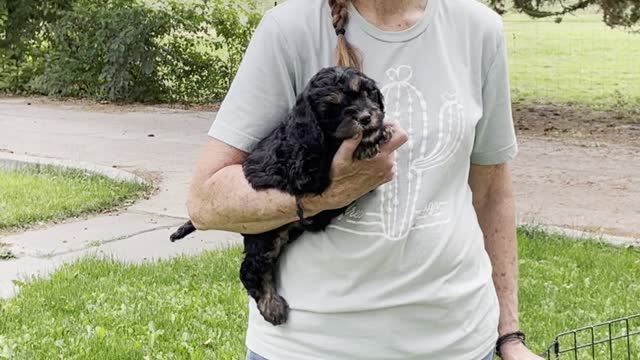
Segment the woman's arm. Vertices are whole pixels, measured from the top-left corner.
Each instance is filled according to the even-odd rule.
[[[518,273],[515,209],[511,178],[508,168],[506,164],[481,166],[472,164],[469,179],[469,184],[473,193],[473,204],[477,214],[480,226],[484,234],[485,247],[490,257],[493,269],[493,279],[500,305],[500,316],[498,330],[500,335],[519,330],[518,311],[518,287],[517,283]],[[536,360],[541,358],[531,352],[521,343],[511,342],[503,344],[501,351],[504,359]]]
[[[292,196],[276,191],[270,191],[254,192],[243,175],[241,164],[248,155],[239,150],[213,138],[209,138],[197,161],[187,202],[187,207],[191,221],[197,229],[204,230],[216,229],[244,233],[257,233],[267,231],[296,220],[295,200]]]
[[[198,158],[187,203],[190,218],[196,228],[202,230],[222,230],[241,233],[260,233],[274,229],[297,220],[295,198],[288,194],[276,190],[256,191],[252,188],[244,176],[241,165],[247,154],[211,137]],[[302,202],[306,217],[314,215],[322,211],[342,207],[384,183],[390,181],[393,176],[393,152],[407,140],[407,134],[396,124],[391,124],[394,128],[394,136],[389,143],[382,147],[379,155],[374,159],[362,161],[352,161],[352,155],[360,140],[359,138],[345,141],[334,158],[331,171],[332,184],[322,196],[304,198]]]

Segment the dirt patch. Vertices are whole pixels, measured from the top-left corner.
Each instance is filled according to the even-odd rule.
[[[577,106],[539,105],[514,105],[514,120],[520,143],[520,154],[512,166],[519,219],[526,223],[553,225],[589,232],[598,235],[602,234],[623,236],[640,239],[640,206],[640,115],[634,114],[599,111]]]
[[[4,261],[14,259],[16,258],[15,254],[9,249],[9,245],[4,243],[0,242],[0,261]]]
[[[514,120],[516,129],[519,135],[548,138],[581,140],[588,143],[597,143],[622,144],[634,146],[640,146],[640,115],[631,113],[593,110],[582,106],[554,105],[514,105]]]
[[[537,225],[551,225],[591,232],[597,235],[604,234],[630,237],[640,239],[640,174],[640,147],[610,143],[603,143],[599,146],[593,146],[571,139],[521,136],[519,140],[519,155],[511,165],[519,222]]]

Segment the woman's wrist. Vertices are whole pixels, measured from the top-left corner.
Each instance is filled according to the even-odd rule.
[[[326,199],[322,198],[322,196],[304,196],[296,200],[296,208],[300,207],[302,211],[304,218],[307,218],[315,215],[330,208],[326,203]]]
[[[504,359],[503,354],[509,353],[509,348],[522,346],[526,346],[525,340],[526,338],[524,333],[520,331],[514,331],[502,335],[497,339],[495,351],[497,356]]]

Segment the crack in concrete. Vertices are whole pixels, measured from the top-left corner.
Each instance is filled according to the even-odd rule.
[[[89,245],[78,249],[72,249],[65,251],[46,254],[47,255],[32,254],[25,252],[21,253],[29,257],[39,259],[50,259],[55,257],[67,255],[83,251],[94,247],[98,248],[101,246],[119,241],[125,240],[140,235],[160,230],[179,226],[183,224],[183,222],[179,223],[159,226],[126,234],[124,235],[101,241],[99,245],[93,247],[90,243]]]
[[[149,211],[135,209],[131,209],[125,212],[129,213],[141,215],[146,215],[162,217],[182,220],[186,222],[188,218],[177,216],[170,215],[162,213]]]

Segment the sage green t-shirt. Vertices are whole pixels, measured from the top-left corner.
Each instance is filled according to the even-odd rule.
[[[409,30],[385,33],[369,23],[351,6],[346,38],[360,50],[364,60],[364,72],[379,82],[386,100],[387,117],[398,120],[411,139],[396,152],[396,179],[357,201],[323,233],[307,233],[288,248],[281,260],[277,277],[279,290],[292,307],[288,323],[275,327],[263,320],[252,301],[246,342],[249,349],[270,360],[332,360],[381,359],[478,360],[490,352],[496,341],[499,307],[491,276],[491,264],[485,249],[468,182],[470,164],[488,165],[507,162],[515,157],[517,148],[512,119],[502,23],[498,16],[476,0],[429,0],[423,18]],[[308,80],[321,68],[333,65],[336,38],[326,0],[289,0],[267,12],[255,33],[236,77],[208,134],[240,150],[249,151],[281,121]]]

